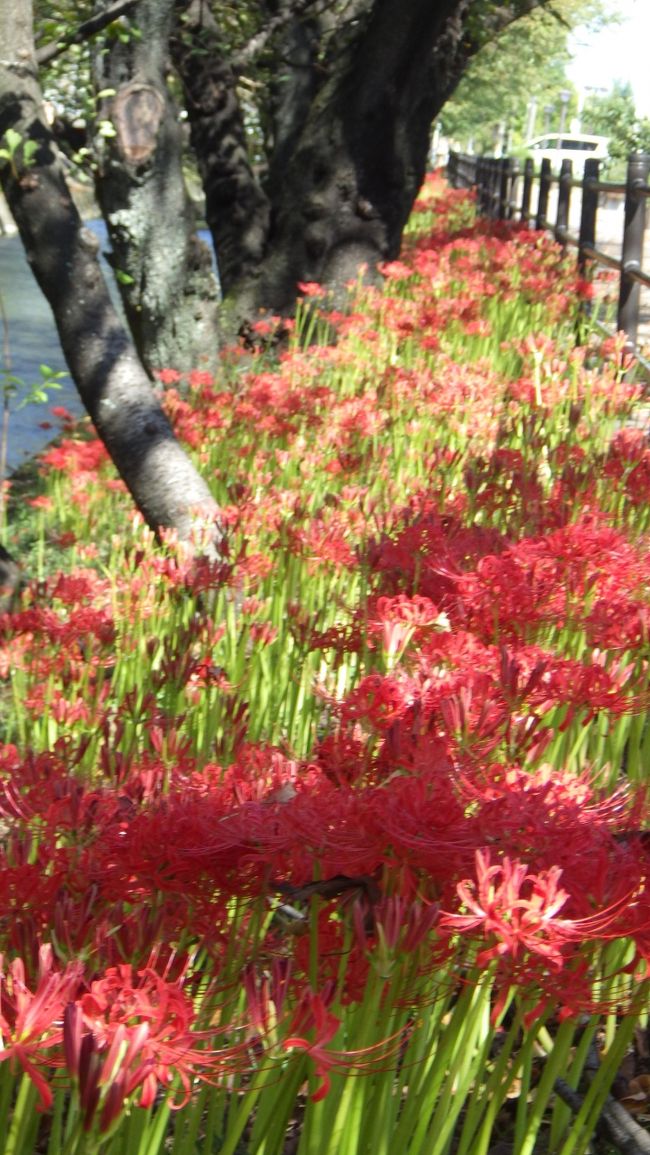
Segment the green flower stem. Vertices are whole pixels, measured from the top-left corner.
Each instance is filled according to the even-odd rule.
[[[366,1130],[363,1125],[364,1103],[378,1077],[349,1075],[337,1079],[337,1097],[330,1102],[324,1099],[322,1113],[331,1155],[355,1155],[361,1141],[365,1142]],[[384,993],[390,988],[380,975],[375,972],[370,975],[363,1001],[355,1010],[352,1027],[348,1032],[348,1046],[356,1050],[363,1050],[382,1040],[392,1029],[389,1009],[383,1005]],[[394,1071],[390,1068],[382,1077],[392,1084],[394,1080]],[[313,1148],[308,1155],[318,1155]]]
[[[496,1028],[490,1023],[490,1001],[492,978],[491,967],[483,979],[477,979],[477,990],[467,1017],[458,1034],[457,1044],[428,1129],[427,1141],[422,1149],[423,1155],[441,1155],[448,1150],[458,1118],[464,1107],[472,1085],[481,1078],[487,1064]]]
[[[637,1023],[637,1016],[629,1015],[620,1019],[612,1046],[602,1058],[599,1066],[592,1080],[581,1107],[574,1119],[570,1131],[558,1155],[584,1155],[588,1148],[612,1085],[633,1038]],[[643,987],[647,995],[650,986],[649,982],[644,982]]]
[[[398,1126],[395,1149],[406,1150],[415,1155],[438,1155],[445,1147],[435,1139],[434,1119],[446,1129],[441,1104],[443,1100],[448,1104],[453,1092],[454,1075],[463,1076],[463,1067],[472,1062],[473,1048],[484,1023],[491,972],[472,970],[464,977],[464,984],[454,1003],[452,995],[452,1011],[447,1015],[443,1014],[438,1022],[431,1022],[437,1028],[430,1035],[429,1053],[409,1084],[407,1108]]]
[[[299,1093],[305,1079],[306,1069],[306,1058],[299,1055],[292,1059],[284,1070],[279,1070],[276,1094],[267,1093],[260,1098],[248,1148],[250,1155],[282,1155],[286,1142],[287,1130],[291,1120],[292,1114],[297,1115],[299,1108]]]
[[[328,1148],[331,1135],[330,1127],[332,1118],[338,1108],[343,1089],[343,1079],[335,1078],[332,1082],[327,1098],[316,1102],[306,1099],[297,1155],[325,1155],[329,1155]]]
[[[580,1028],[581,1034],[575,1048],[573,1058],[565,1073],[561,1077],[576,1091],[583,1074],[584,1068],[600,1024],[600,1017],[592,1016],[589,1022]],[[552,1114],[549,1135],[549,1144],[552,1150],[559,1149],[563,1137],[573,1126],[573,1113],[571,1109],[560,1097],[556,1096]]]
[[[272,1084],[278,1085],[281,1078],[282,1068],[280,1064],[271,1060],[262,1065],[254,1075],[249,1086],[241,1095],[237,1104],[233,1096],[229,1107],[227,1123],[222,1145],[219,1149],[219,1155],[235,1155],[237,1147],[248,1121],[252,1116],[254,1111],[263,1092]]]
[[[23,1075],[20,1081],[19,1087],[3,1149],[1,1155],[33,1155],[37,1133],[42,1116],[37,1111],[38,1093],[36,1087],[27,1075]]]
[[[399,1120],[394,1136],[394,1150],[410,1150],[409,1143],[422,1117],[425,1104],[435,1104],[438,1086],[444,1076],[441,1055],[447,1035],[447,1018],[454,995],[440,995],[418,1016],[420,1020],[405,1052],[403,1068],[406,1073],[405,1080],[408,1090],[401,1105]],[[436,1068],[440,1077],[436,1080]],[[441,983],[447,981],[442,977]]]
[[[189,1101],[180,1111],[174,1112],[173,1141],[170,1150],[170,1155],[194,1155],[201,1123],[206,1113],[207,1102],[210,1095],[219,1095],[218,1090],[203,1083],[199,1092],[193,1094]],[[162,1121],[160,1109],[156,1114],[154,1124],[159,1124],[160,1142],[164,1143],[167,1120]],[[155,1155],[160,1148],[155,1146],[151,1143],[145,1155]],[[172,1113],[167,1106],[167,1117]]]
[[[68,1089],[58,1089],[54,1095],[54,1100],[53,1109],[50,1122],[50,1131],[47,1151],[47,1155],[59,1155],[62,1149],[63,1133],[63,1126],[66,1104],[71,1102]],[[5,1117],[0,1106],[0,1119]]]
[[[124,1155],[131,1152],[141,1155],[146,1135],[150,1112],[132,1104],[123,1130],[124,1140]]]
[[[381,1022],[385,1021],[385,1030],[390,1037],[404,1039],[399,1055],[386,1061],[385,1069],[365,1078],[370,1087],[366,1097],[366,1116],[362,1126],[362,1135],[367,1137],[368,1148],[377,1155],[389,1155],[397,1121],[405,1100],[412,1071],[407,1056],[413,1033],[418,1027],[412,1023],[412,1012],[407,1008],[417,1002],[417,978],[400,967],[381,1007]],[[411,996],[405,1006],[400,1005],[405,991]],[[425,988],[421,994],[426,997]]]
[[[499,1112],[516,1078],[519,1067],[519,1055],[513,1056],[513,1050],[522,1030],[523,1012],[518,1006],[507,1032],[499,1041],[497,1057],[489,1077],[484,1083],[479,1080],[472,1091],[466,1108],[464,1123],[455,1155],[485,1155],[491,1143],[493,1127]],[[514,990],[504,1006],[503,1018],[515,994]]]
[[[534,1098],[525,1116],[525,1125],[521,1139],[521,1145],[517,1145],[518,1155],[532,1155],[549,1101],[554,1093],[555,1080],[563,1075],[567,1068],[570,1051],[574,1041],[576,1026],[575,1022],[566,1019],[558,1028],[553,1041],[552,1049],[545,1058],[541,1076],[535,1090]]]
[[[11,1069],[9,1061],[0,1063],[0,1120],[6,1120],[9,1118],[11,1103],[16,1090],[16,1078]],[[6,1127],[0,1127],[0,1155],[4,1155],[5,1149],[7,1132]]]
[[[203,1150],[207,1153],[215,1150],[217,1135],[222,1134],[226,1108],[226,1095],[222,1092],[213,1091],[208,1097],[208,1106],[203,1135]]]

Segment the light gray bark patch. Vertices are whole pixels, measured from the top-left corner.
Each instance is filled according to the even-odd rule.
[[[113,102],[112,117],[116,129],[118,146],[125,161],[135,165],[145,163],[153,154],[156,148],[158,133],[165,110],[165,103],[159,92],[153,86],[133,81],[120,89]]]

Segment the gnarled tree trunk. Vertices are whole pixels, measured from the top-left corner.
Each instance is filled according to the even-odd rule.
[[[362,264],[372,275],[378,263],[398,256],[404,226],[423,180],[427,162],[431,124],[448,93],[445,73],[456,49],[452,28],[461,6],[457,0],[410,0],[377,0],[344,38],[331,39],[328,56],[321,66],[326,78],[314,100],[286,169],[274,208],[274,230],[253,293],[261,301],[272,301],[274,307],[287,308],[298,280],[322,282],[340,297],[347,283],[355,279]],[[439,47],[446,42],[446,55],[440,59]]]
[[[97,92],[115,93],[100,101],[100,118],[112,125],[114,136],[97,136],[96,191],[112,244],[112,257],[127,319],[139,356],[149,371],[169,367],[185,372],[194,369],[215,370],[218,356],[217,312],[219,293],[209,248],[195,234],[195,211],[184,183],[182,167],[183,144],[181,123],[166,82],[168,47],[173,0],[141,0],[127,17],[132,34],[124,39],[115,38],[94,53],[94,76]]]
[[[249,275],[253,277],[264,255],[270,220],[270,205],[254,174],[250,159],[244,122],[236,90],[236,76],[226,55],[218,25],[204,0],[175,0],[176,19],[171,44],[173,61],[182,77],[192,141],[206,197],[206,216],[216,250],[221,285],[224,295],[231,294]]]
[[[425,174],[431,123],[457,84],[477,45],[469,37],[466,19],[472,0],[358,0],[345,8],[348,19],[339,28],[332,12],[299,0],[284,0],[272,8],[288,12],[274,49],[281,62],[281,76],[272,81],[271,146],[263,198],[244,149],[243,120],[236,99],[235,70],[225,61],[219,29],[204,0],[176,0],[177,25],[173,40],[173,58],[183,82],[192,135],[207,194],[207,213],[224,273],[224,290],[241,320],[260,311],[291,311],[300,281],[318,281],[331,289],[340,301],[363,265],[372,278],[379,263],[397,256],[404,226]],[[541,0],[521,0],[519,7],[536,5]],[[238,221],[238,204],[247,210]]]
[[[323,282],[340,302],[346,300],[346,285],[357,278],[360,265],[375,279],[378,264],[398,255],[403,230],[427,169],[431,124],[453,92],[476,51],[510,24],[550,0],[345,0],[257,0],[242,4],[245,25],[257,29],[240,51],[231,49],[233,9],[214,0],[175,0],[171,54],[183,85],[193,144],[206,195],[206,214],[213,237],[230,320],[254,320],[258,312],[290,313],[301,281]],[[258,68],[246,77],[251,92],[258,92],[267,151],[263,163],[254,165],[238,93],[238,84],[255,58]]]
[[[113,306],[99,265],[96,238],[82,223],[70,196],[42,112],[42,97],[34,64],[31,0],[4,0],[0,7],[0,42],[4,47],[0,66],[0,138],[11,128],[22,137],[11,164],[5,163],[0,171],[3,189],[22,238],[29,263],[53,311],[64,355],[82,400],[122,478],[148,523],[155,529],[174,528],[182,538],[190,538],[197,521],[211,524],[211,553],[218,556],[221,533],[216,504],[208,488],[176,440],[134,348]]]

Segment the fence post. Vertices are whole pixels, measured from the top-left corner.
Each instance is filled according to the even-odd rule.
[[[490,161],[491,167],[491,202],[490,215],[492,219],[497,219],[499,214],[500,173],[500,159],[494,158]]]
[[[482,214],[486,216],[490,216],[491,202],[490,204],[491,186],[491,181],[490,162],[488,157],[482,158]]]
[[[542,161],[540,175],[539,192],[536,223],[536,228],[541,230],[547,228],[547,217],[549,196],[552,178],[551,163],[549,158],[545,157]]]
[[[642,265],[646,210],[646,198],[641,190],[645,189],[650,168],[650,155],[636,154],[628,160],[626,191],[625,196],[625,215],[617,325],[618,329],[625,332],[627,339],[626,345],[632,349],[636,344],[638,329],[640,294],[640,284],[632,279],[629,274],[640,271]]]
[[[534,162],[532,158],[527,158],[524,167],[524,175],[522,197],[520,214],[521,222],[528,228],[531,216],[531,201],[534,172]]]
[[[477,159],[475,173],[476,199],[476,206],[480,214],[483,215],[485,208],[485,195],[484,191],[485,171],[485,165],[482,157],[480,155]]]
[[[493,218],[494,214],[494,160],[491,158],[485,158],[485,213],[489,218]]]
[[[567,159],[562,160],[559,184],[555,231],[555,238],[566,248],[566,234],[568,230],[571,191],[572,169],[572,162]]]
[[[508,217],[512,163],[509,158],[505,157],[500,159],[498,166],[498,195],[497,216],[499,220],[504,220]]]
[[[506,219],[511,221],[517,219],[518,209],[518,205],[517,201],[522,173],[521,165],[518,159],[514,158],[509,160],[508,199],[506,209]]]
[[[594,248],[596,239],[596,221],[599,199],[599,192],[596,186],[599,178],[599,160],[591,158],[586,160],[582,184],[582,195],[580,229],[579,234],[578,269],[580,276],[584,277],[587,267],[587,259],[584,252],[585,247]]]

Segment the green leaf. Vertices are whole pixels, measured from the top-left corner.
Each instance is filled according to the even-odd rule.
[[[39,370],[44,381],[49,388],[60,388],[60,385],[53,384],[57,381],[64,379],[69,375],[64,371],[56,371],[44,364],[39,365]]]
[[[38,150],[38,142],[31,140],[27,140],[23,147],[23,157],[25,163],[29,163],[32,159],[34,155]]]
[[[5,131],[4,138],[6,140],[10,155],[11,157],[20,145],[22,138],[18,132],[11,128],[10,128]]]

